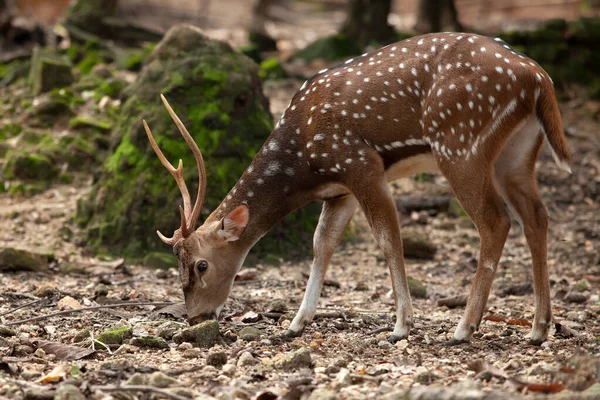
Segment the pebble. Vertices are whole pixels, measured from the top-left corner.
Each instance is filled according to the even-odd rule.
[[[241,367],[253,365],[257,363],[258,361],[254,358],[250,352],[246,351],[242,353],[238,359],[237,363],[238,367]]]
[[[129,377],[125,383],[125,385],[145,385],[147,380],[147,376],[143,374],[139,373],[135,373]]]
[[[195,343],[198,346],[207,348],[211,347],[217,343],[219,339],[219,325],[217,321],[213,320],[208,320],[194,326],[184,329],[176,334],[172,338],[176,343],[189,342]]]
[[[54,400],[83,400],[84,398],[83,394],[80,392],[79,388],[71,384],[61,384],[57,389],[54,396]]]
[[[291,322],[291,321],[287,319],[283,319],[280,324],[281,326],[284,330],[288,330],[290,328]]]
[[[302,368],[311,368],[312,364],[311,351],[307,348],[302,348],[297,350],[292,353],[285,353],[277,354],[273,359],[273,365],[276,369],[289,370],[294,370]]]
[[[167,340],[171,340],[176,333],[181,330],[182,326],[180,323],[170,321],[162,324],[158,327],[158,331],[157,336]],[[165,270],[161,270],[159,271],[163,271]]]
[[[39,348],[35,350],[34,355],[35,356],[39,358],[45,358],[46,354],[45,350],[43,348]]]
[[[229,376],[233,376],[235,373],[237,369],[236,365],[232,364],[225,364],[224,366],[223,364],[222,371],[223,373]]]
[[[336,381],[344,385],[351,385],[352,383],[352,379],[350,370],[346,368],[341,368],[339,372],[336,377]]]
[[[15,336],[16,334],[16,332],[10,328],[4,325],[0,325],[0,336],[7,337]]]
[[[181,342],[177,347],[178,350],[183,351],[194,348],[193,347],[193,345],[191,343],[187,342]]]
[[[336,400],[338,397],[336,393],[330,390],[322,388],[318,388],[314,390],[313,390],[308,398],[308,400]]]
[[[382,340],[377,343],[378,347],[385,349],[389,349],[395,346],[386,340]]]
[[[157,371],[150,374],[149,385],[161,388],[165,388],[171,386],[179,385],[179,382],[175,379],[159,371]]]
[[[219,368],[226,364],[227,360],[227,355],[224,351],[220,350],[216,351],[211,351],[208,355],[206,361],[207,364]]]
[[[261,334],[260,330],[254,327],[253,327],[248,326],[243,328],[239,331],[238,336],[241,339],[248,341],[253,341],[258,340]]]
[[[191,359],[199,358],[203,356],[204,352],[202,349],[196,348],[190,348],[184,350],[182,355],[184,358]]]

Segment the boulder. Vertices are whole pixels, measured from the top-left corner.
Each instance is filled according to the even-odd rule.
[[[0,271],[15,270],[38,271],[45,271],[48,267],[48,257],[43,255],[37,254],[22,250],[11,248],[0,249]]]

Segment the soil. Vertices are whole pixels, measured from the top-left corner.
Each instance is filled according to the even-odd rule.
[[[163,322],[174,321],[176,332],[188,325],[178,312],[156,313],[162,306],[131,306],[100,309],[55,316],[9,326],[17,335],[0,338],[0,396],[19,398],[34,393],[52,395],[54,389],[73,382],[88,398],[126,398],[109,390],[133,377],[142,382],[158,370],[176,379],[174,392],[187,397],[205,395],[220,398],[307,398],[325,398],[332,393],[342,398],[381,398],[384,394],[412,388],[415,399],[422,388],[454,399],[471,392],[484,397],[515,398],[564,389],[578,391],[588,388],[599,376],[600,305],[598,291],[600,284],[600,174],[598,120],[598,104],[576,100],[561,105],[573,164],[572,176],[560,170],[545,151],[537,166],[541,194],[550,214],[549,257],[554,323],[549,340],[538,347],[527,343],[534,307],[530,256],[520,225],[515,221],[503,253],[484,320],[470,343],[453,346],[446,345],[464,309],[438,306],[437,300],[468,293],[478,254],[478,234],[469,219],[452,213],[423,210],[400,216],[404,235],[425,236],[439,248],[432,261],[407,260],[408,273],[426,286],[426,298],[413,298],[415,322],[410,338],[391,345],[385,340],[390,334],[382,329],[393,325],[393,301],[388,270],[361,213],[355,216],[354,236],[344,243],[332,259],[317,318],[301,336],[290,343],[279,338],[290,320],[270,311],[272,300],[281,300],[291,313],[299,308],[311,259],[281,260],[280,265],[257,264],[244,267],[222,314],[220,343],[210,351],[167,340],[167,348],[134,347],[136,338],[157,334]],[[46,272],[4,272],[0,278],[0,318],[3,325],[67,308],[73,297],[76,307],[131,301],[180,303],[183,299],[175,266],[168,270],[154,270],[116,260],[99,260],[86,253],[71,222],[78,198],[86,194],[89,184],[79,179],[75,185],[57,186],[33,198],[12,198],[0,195],[0,248],[12,247],[53,254],[54,260]],[[433,197],[450,193],[446,180],[439,176],[421,176],[392,184],[396,196]],[[75,335],[84,328],[90,331],[78,346],[96,350],[86,357],[69,361],[42,349],[45,340],[72,346]],[[266,86],[274,113],[279,116],[299,84],[284,81]],[[129,326],[133,337],[107,351],[99,349],[99,343],[89,340],[116,325]],[[310,360],[299,361],[297,370],[275,361],[302,348],[310,349]],[[66,364],[70,373],[47,383],[41,383],[55,367]],[[257,340],[236,339],[238,332],[247,325],[259,329]],[[223,367],[206,364],[220,358],[228,361]],[[156,388],[155,379],[143,388]]]

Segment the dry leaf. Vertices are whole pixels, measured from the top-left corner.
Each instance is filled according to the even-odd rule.
[[[506,318],[500,315],[496,314],[491,314],[483,317],[484,320],[492,322],[506,322]]]
[[[42,377],[39,381],[41,383],[49,383],[58,381],[62,379],[67,375],[71,368],[69,364],[60,364],[53,368],[46,376]]]
[[[28,342],[41,348],[48,354],[53,354],[60,360],[77,360],[93,354],[95,351],[91,349],[70,345],[62,344],[62,343],[43,340],[32,340]]]
[[[184,302],[173,304],[162,308],[154,312],[153,314],[165,314],[170,315],[176,318],[180,318],[184,319],[187,318],[187,310]]]
[[[513,379],[513,382],[517,385],[519,390],[527,389],[527,391],[532,392],[549,394],[554,393],[558,393],[564,390],[565,386],[560,382],[554,382],[549,384],[545,384],[529,383],[520,381],[516,379]]]
[[[253,311],[249,311],[244,314],[243,315],[232,318],[235,321],[247,323],[252,322],[257,322],[260,318],[259,314]]]
[[[514,325],[530,327],[532,326],[532,324],[529,320],[525,319],[509,319],[505,322],[509,325]]]
[[[59,300],[57,304],[57,308],[60,310],[68,310],[72,309],[83,308],[82,307],[81,303],[72,297],[70,296],[66,296]]]

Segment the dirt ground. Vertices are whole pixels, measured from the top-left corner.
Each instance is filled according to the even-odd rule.
[[[526,343],[534,308],[531,290],[531,258],[518,222],[513,224],[490,296],[486,318],[470,343],[452,347],[446,345],[464,309],[437,305],[439,299],[468,293],[478,254],[478,233],[467,218],[427,209],[401,215],[403,235],[428,237],[438,248],[433,261],[408,260],[408,273],[427,288],[424,298],[413,298],[416,322],[410,337],[391,346],[386,340],[389,333],[380,329],[393,325],[393,301],[388,270],[360,212],[355,217],[356,238],[344,244],[332,259],[317,318],[298,339],[288,342],[279,339],[290,320],[281,316],[284,308],[294,313],[300,305],[311,259],[296,261],[283,260],[280,266],[258,264],[244,267],[222,314],[220,343],[210,351],[175,342],[172,334],[188,326],[177,310],[158,312],[160,305],[96,309],[22,322],[14,322],[74,307],[85,307],[127,301],[156,302],[181,302],[182,297],[176,269],[153,270],[115,260],[96,260],[78,245],[78,233],[71,220],[78,199],[87,192],[88,183],[53,188],[32,198],[12,198],[0,194],[0,248],[14,247],[55,255],[48,272],[4,272],[0,277],[0,323],[9,327],[0,329],[0,398],[51,398],[58,387],[63,395],[69,382],[88,398],[107,399],[213,397],[224,399],[355,398],[359,399],[402,398],[403,391],[411,388],[411,398],[513,398],[538,396],[540,392],[580,392],[600,379],[600,303],[598,293],[600,282],[600,163],[597,103],[575,100],[561,105],[569,144],[573,157],[572,176],[560,170],[545,151],[538,165],[539,188],[550,215],[549,255],[554,321],[550,339],[539,348]],[[406,179],[393,185],[397,197],[416,196],[425,199],[449,193],[447,182],[440,176],[430,179]],[[266,91],[276,115],[282,112],[298,83],[286,81],[268,85]],[[92,339],[118,324],[127,327],[131,338],[104,351]],[[146,348],[136,339],[159,334],[167,339],[157,348]],[[59,344],[89,349],[87,357],[67,351],[74,360],[65,360]],[[114,392],[116,385],[141,385],[141,391]],[[563,397],[559,398],[600,398],[595,386],[583,393],[589,397]],[[159,386],[170,385],[168,395],[155,392]]]

